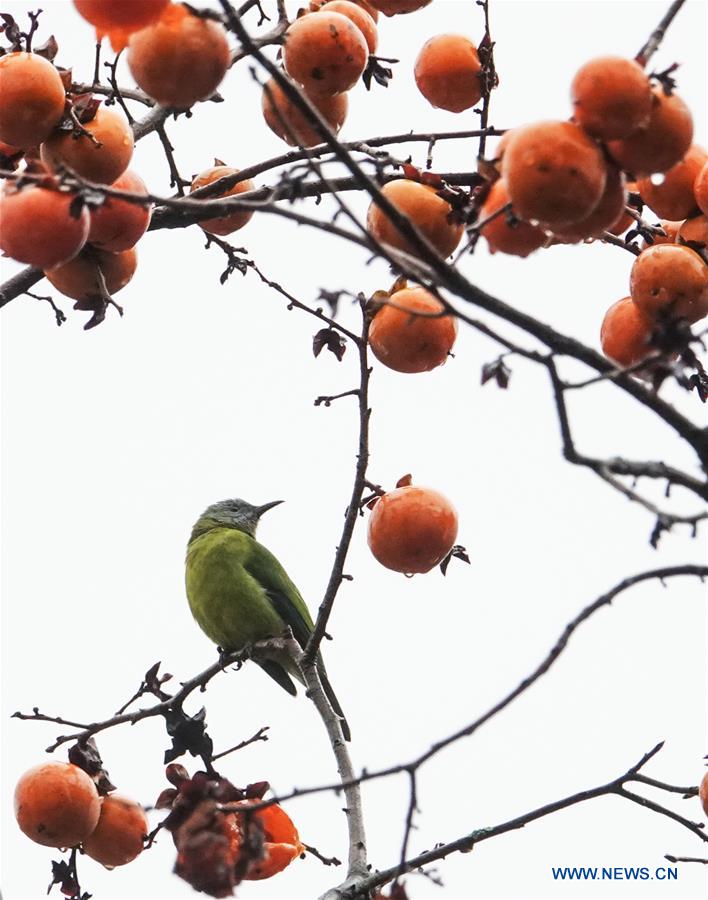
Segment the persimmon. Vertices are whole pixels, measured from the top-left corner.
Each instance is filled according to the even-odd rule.
[[[131,800],[115,794],[111,794],[103,799],[97,825],[88,837],[84,839],[82,844],[84,852],[93,859],[108,868],[124,865],[135,859],[143,851],[144,839],[149,831],[146,815],[141,805]]]
[[[652,91],[652,109],[648,122],[625,139],[607,141],[607,149],[613,158],[624,171],[632,174],[637,178],[667,171],[682,159],[692,143],[693,135],[693,120],[690,110],[681,98],[675,93],[667,95],[661,85]]]
[[[600,340],[603,353],[619,367],[624,368],[636,365],[649,356],[655,350],[652,346],[652,322],[635,304],[631,297],[625,297],[612,305],[606,313],[601,326]]]
[[[615,165],[608,165],[605,186],[601,199],[589,216],[569,226],[554,230],[554,235],[563,242],[572,243],[600,236],[606,231],[610,231],[613,227],[623,219],[627,198],[624,175]]]
[[[708,216],[702,215],[686,219],[679,227],[676,238],[676,242],[680,244],[685,244],[697,251],[701,251],[705,252],[708,247]]]
[[[78,253],[86,242],[89,231],[89,214],[87,208],[73,209],[76,199],[76,195],[51,186],[27,185],[18,189],[14,184],[8,184],[0,194],[0,249],[17,261],[45,269],[67,262]]]
[[[370,54],[375,53],[378,45],[378,35],[376,25],[372,16],[364,7],[349,0],[330,0],[321,7],[322,12],[336,12],[348,17],[361,32],[365,39]]]
[[[694,183],[694,194],[696,202],[698,206],[704,214],[708,215],[708,162],[706,162],[698,174]]]
[[[298,831],[287,813],[277,803],[248,814],[258,822],[263,831],[263,857],[251,862],[244,876],[244,880],[260,880],[271,877],[285,869],[292,861],[303,853],[305,849],[299,838]],[[243,833],[247,827],[247,815],[243,813],[236,813],[240,830]],[[261,801],[253,800],[238,805],[246,806]]]
[[[587,61],[578,71],[571,84],[571,94],[575,122],[593,136],[603,139],[613,139],[626,138],[639,128],[647,124],[652,109],[652,92],[648,76],[636,61],[620,57],[606,56]]]
[[[305,115],[285,95],[282,89],[274,79],[270,79],[264,86],[262,98],[262,109],[264,118],[269,128],[279,137],[292,147],[299,144],[305,147],[311,147],[322,142],[322,139]],[[343,93],[331,96],[316,96],[309,99],[334,133],[338,134],[346,118],[348,110],[348,94]]]
[[[63,116],[66,100],[66,94],[60,75],[54,66],[41,56],[28,52],[11,52],[0,57],[0,140],[16,147],[32,147],[46,139]]]
[[[694,186],[696,179],[708,157],[703,147],[693,144],[680,162],[675,165],[661,176],[643,178],[638,181],[638,190],[642,199],[659,217],[674,220],[684,219],[698,212],[698,208],[694,191]]]
[[[522,219],[556,228],[568,226],[587,218],[597,206],[605,188],[607,168],[599,147],[580,127],[570,122],[544,121],[514,129],[504,152],[502,164],[502,172],[515,211]]]
[[[101,206],[92,210],[90,216],[89,243],[104,250],[115,252],[126,250],[134,246],[147,230],[151,217],[151,206],[135,203],[107,195]],[[147,189],[142,179],[135,173],[128,170],[110,186],[129,193],[147,195]]]
[[[423,8],[428,5],[433,0],[368,0],[372,5],[386,16],[411,13]]]
[[[200,221],[199,225],[205,232],[218,235],[228,235],[241,228],[250,221],[253,215],[253,210],[244,209],[225,216]],[[194,178],[191,185],[190,191],[196,190],[229,175],[236,175],[239,170],[222,164],[218,164],[204,171]],[[254,189],[254,183],[250,178],[243,181],[238,182],[225,192],[217,194],[213,199],[234,196]]]
[[[119,253],[112,253],[93,248],[86,248],[81,254],[63,265],[45,271],[45,275],[52,285],[63,294],[78,301],[89,300],[101,295],[99,276],[99,269],[105,281],[108,294],[113,295],[127,285],[133,277],[137,263],[137,256],[134,247]]]
[[[708,314],[708,267],[694,251],[678,244],[663,244],[648,247],[635,259],[630,276],[630,292],[635,304],[651,320],[669,320],[684,319],[692,324]]]
[[[81,124],[91,136],[84,134],[76,135],[72,132],[55,132],[40,147],[41,159],[52,168],[62,165],[67,166],[87,180],[101,184],[111,184],[125,172],[132,158],[134,145],[133,133],[125,117],[116,111],[100,106],[90,121]]]
[[[425,98],[435,107],[458,113],[474,107],[482,97],[481,65],[476,46],[467,38],[458,34],[442,34],[430,38],[422,47],[415,61],[414,75],[417,86]]]
[[[155,21],[169,4],[171,0],[99,0],[74,0],[74,5],[81,16],[96,27],[98,41],[108,34],[113,49],[118,53],[125,47],[131,34]]]
[[[365,0],[350,0],[354,3],[369,13],[375,23],[378,21],[380,13],[377,9]],[[331,0],[310,0],[309,7],[309,11],[316,11],[322,8],[327,2],[331,2]]]
[[[448,499],[438,492],[430,488],[406,485],[385,493],[374,505],[368,524],[368,544],[376,560],[389,569],[407,574],[424,573],[438,565],[448,554],[455,544],[458,528],[457,513]]]
[[[101,807],[101,800],[91,777],[82,769],[70,763],[48,762],[39,765],[25,772],[17,783],[14,796],[15,817],[22,832],[34,841],[42,845],[59,848],[75,847],[92,833],[99,819]]]
[[[628,230],[635,220],[630,214],[626,207],[621,213],[616,222],[611,225],[607,230],[612,234],[619,236]],[[625,188],[628,195],[637,192],[636,182],[632,181],[625,181]]]
[[[521,257],[525,257],[546,244],[547,236],[544,230],[514,217],[512,225],[506,213],[501,213],[481,228],[480,233],[487,241],[490,253],[500,252]],[[500,178],[492,185],[479,213],[479,220],[483,221],[510,203],[506,182]]]
[[[169,5],[158,21],[131,35],[128,46],[128,66],[138,86],[162,106],[183,109],[208,98],[215,92],[230,66],[230,52],[225,30],[219,23],[194,15],[183,5]]]
[[[363,34],[351,20],[340,13],[320,11],[297,19],[287,28],[283,53],[283,63],[288,74],[303,87],[310,96],[334,95],[350,89],[355,85],[365,69],[368,58],[368,48]]]
[[[458,245],[464,231],[464,226],[460,223],[453,221],[452,209],[449,203],[438,195],[434,187],[406,179],[394,179],[383,186],[382,193],[427,239],[443,257],[449,256]],[[367,229],[376,240],[415,255],[414,250],[390,219],[373,201],[367,211]]]
[[[708,771],[703,776],[699,788],[699,798],[704,812],[708,817]]]
[[[444,313],[444,306],[433,294],[421,287],[396,290],[375,314],[369,328],[369,343],[372,351],[378,360],[388,367],[398,372],[411,373],[427,372],[445,363],[455,342],[458,328],[456,318]]]

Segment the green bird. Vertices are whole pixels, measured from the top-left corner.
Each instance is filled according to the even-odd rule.
[[[262,514],[284,501],[274,501],[257,507],[239,499],[228,499],[209,506],[199,518],[192,529],[186,555],[186,590],[191,612],[204,633],[224,651],[237,651],[256,642],[280,636],[288,625],[298,643],[304,649],[314,628],[313,620],[300,593],[275,556],[254,537]],[[296,689],[290,675],[303,683],[302,675],[288,653],[281,651],[257,662],[288,693],[295,695]],[[321,655],[317,655],[317,671],[332,708],[340,716],[343,735],[349,742],[350,731],[340,705],[329,682]]]

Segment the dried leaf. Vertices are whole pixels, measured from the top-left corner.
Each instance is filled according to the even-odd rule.
[[[483,385],[494,378],[499,388],[507,389],[512,374],[510,368],[506,365],[501,357],[490,363],[485,364],[482,368],[481,383]]]
[[[99,793],[103,796],[116,789],[109,779],[108,773],[105,769],[94,738],[90,736],[87,740],[74,744],[68,751],[69,761],[85,771],[93,780]]]
[[[202,707],[194,716],[190,717],[181,709],[171,709],[165,715],[166,727],[168,733],[172,739],[172,747],[165,752],[164,762],[168,763],[187,752],[196,757],[210,758],[213,751],[213,742],[206,732],[206,710]]]
[[[57,54],[59,49],[58,44],[54,35],[51,35],[42,45],[34,48],[33,52],[49,61],[53,61]]]
[[[453,547],[445,558],[440,564],[440,568],[443,575],[445,575],[450,562],[452,558],[458,559],[470,565],[470,559],[464,546],[460,545],[454,545]]]
[[[412,484],[412,475],[409,473],[399,478],[396,484],[396,488],[399,488],[409,486]]]
[[[320,352],[325,348],[335,355],[338,360],[341,361],[346,350],[346,342],[344,337],[332,328],[323,328],[314,335],[313,340],[313,353],[315,357],[319,356]]]

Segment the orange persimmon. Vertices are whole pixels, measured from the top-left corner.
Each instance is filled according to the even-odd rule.
[[[389,569],[407,574],[428,572],[442,561],[454,546],[458,529],[457,513],[448,499],[438,492],[430,488],[406,485],[386,493],[375,502],[368,524],[368,544],[376,560]]]
[[[224,28],[217,22],[194,15],[184,5],[169,5],[158,21],[132,35],[128,45],[128,66],[138,86],[162,106],[184,109],[199,101],[208,99],[217,89],[230,66],[230,51]]]
[[[65,108],[66,96],[64,87],[57,69],[43,57],[30,52],[10,52],[0,57],[0,140],[16,147],[32,147],[46,139],[62,118]]]
[[[411,373],[427,372],[445,363],[455,342],[457,334],[457,321],[455,317],[445,313],[443,305],[432,293],[421,287],[396,290],[377,311],[370,325],[368,338],[371,349],[378,360],[388,367],[398,372]]]
[[[101,808],[101,801],[94,782],[85,771],[70,763],[47,762],[26,771],[17,784],[14,797],[15,815],[20,829],[35,842],[47,846],[59,848],[75,847],[92,833],[98,822]]]
[[[454,220],[452,208],[446,200],[438,195],[434,187],[406,179],[394,179],[383,186],[382,193],[410,222],[414,224],[443,257],[449,256],[458,245],[464,231],[463,224]],[[367,211],[367,227],[372,236],[378,241],[410,253],[415,253],[412,247],[389,218],[373,201]]]
[[[234,212],[228,215],[200,221],[199,225],[205,232],[223,236],[230,234],[246,225],[253,216],[253,210],[243,209]],[[224,177],[237,174],[239,170],[222,164],[216,164],[194,178],[189,191],[194,191]],[[254,189],[254,182],[250,179],[238,182],[226,191],[208,199],[224,198],[234,196]]]

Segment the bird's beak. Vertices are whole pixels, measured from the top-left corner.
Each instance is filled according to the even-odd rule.
[[[259,518],[267,511],[280,504],[285,501],[280,500],[276,500],[265,504],[257,508],[257,513]]]

